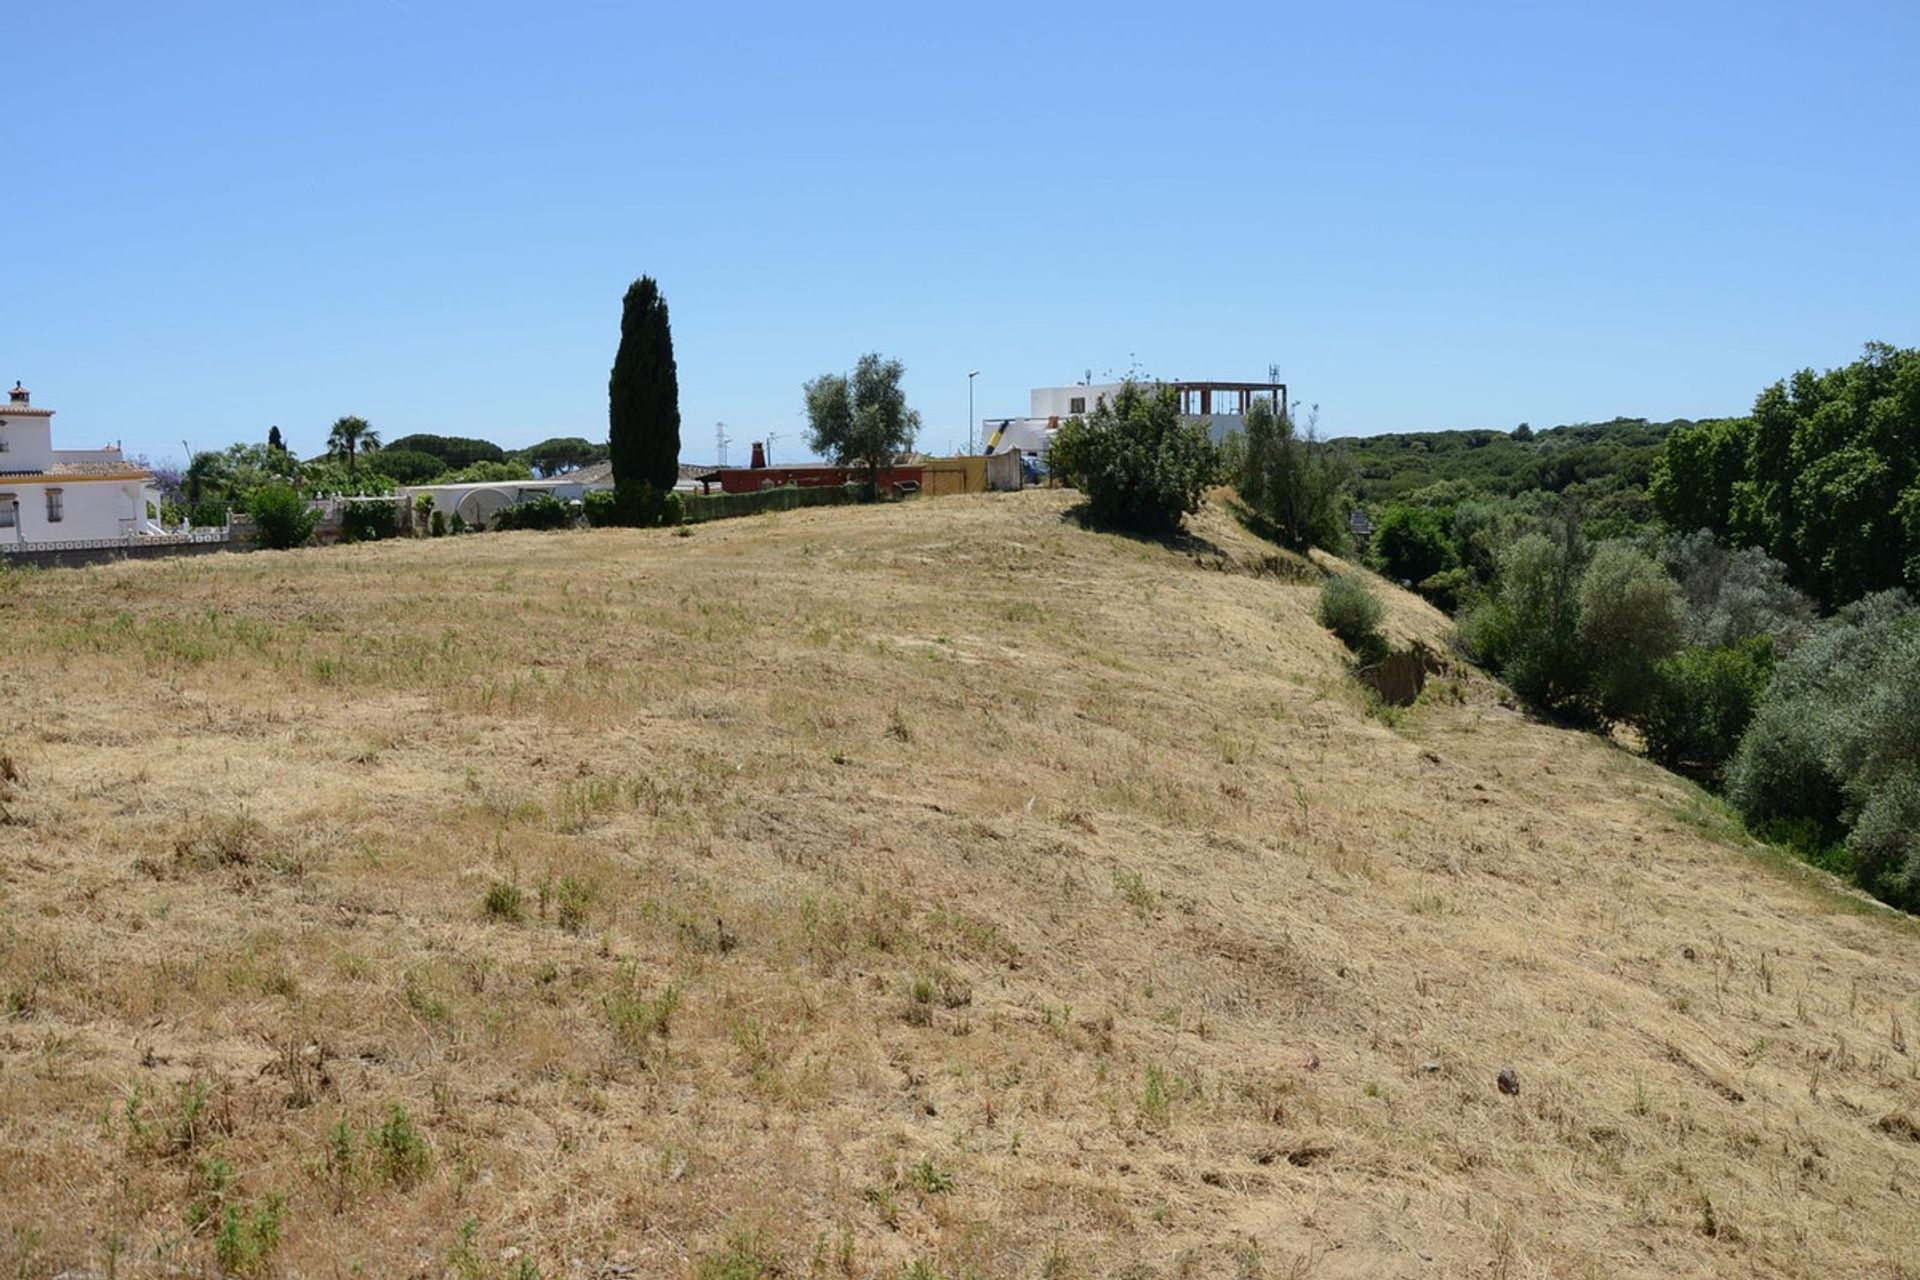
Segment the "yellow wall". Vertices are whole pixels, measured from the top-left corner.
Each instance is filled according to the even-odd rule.
[[[966,493],[982,493],[987,489],[985,456],[959,456],[942,458],[927,458],[922,465],[922,493],[932,496]]]

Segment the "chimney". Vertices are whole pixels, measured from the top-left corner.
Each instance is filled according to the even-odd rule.
[[[25,406],[30,404],[30,392],[22,385],[20,381],[16,379],[16,384],[9,394],[10,403]]]
[[[766,469],[765,447],[763,442],[757,441],[752,443],[751,469]]]

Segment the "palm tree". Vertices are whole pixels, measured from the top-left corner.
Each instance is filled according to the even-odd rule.
[[[358,453],[378,449],[380,445],[379,435],[366,420],[356,416],[348,416],[338,419],[332,426],[328,441],[329,452],[345,459],[351,480],[357,481],[355,460]]]

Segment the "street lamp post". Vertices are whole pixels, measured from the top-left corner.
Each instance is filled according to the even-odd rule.
[[[976,369],[968,373],[968,388],[969,402],[967,428],[967,451],[969,455],[974,453],[974,380],[978,375],[980,371]]]

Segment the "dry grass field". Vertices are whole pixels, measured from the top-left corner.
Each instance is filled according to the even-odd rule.
[[[0,576],[0,1276],[615,1277],[1303,1277],[1920,1276],[1920,937],[1913,926],[1747,844],[1702,794],[1611,743],[1529,721],[1480,675],[1440,680],[1406,713],[1369,715],[1338,643],[1314,622],[1315,575],[1209,508],[1178,547],[1092,534],[1063,519],[1063,496],[1041,492],[741,519],[692,530],[499,535]],[[1439,640],[1445,619],[1391,592],[1395,635]]]

